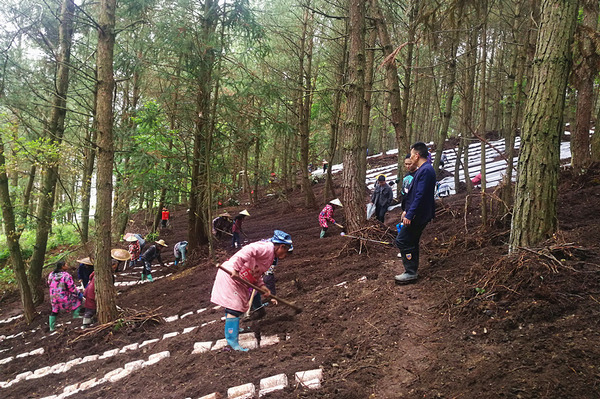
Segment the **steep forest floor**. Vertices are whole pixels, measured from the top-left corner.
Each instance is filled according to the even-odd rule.
[[[38,307],[40,314],[29,327],[21,319],[0,324],[0,360],[42,347],[44,354],[15,358],[0,366],[0,381],[10,381],[21,373],[153,339],[158,341],[114,356],[78,365],[65,372],[17,382],[0,389],[1,398],[29,398],[59,395],[66,386],[105,376],[107,372],[159,352],[170,351],[170,357],[112,383],[107,382],[73,395],[78,398],[197,398],[216,392],[226,396],[228,388],[248,383],[258,384],[262,378],[284,373],[291,380],[288,388],[264,396],[268,398],[600,398],[600,229],[600,167],[581,178],[562,171],[559,192],[558,233],[544,244],[507,257],[509,222],[491,213],[489,228],[481,228],[480,195],[457,194],[438,203],[437,218],[426,228],[421,243],[420,280],[414,285],[396,286],[392,277],[403,270],[395,247],[341,236],[334,226],[327,238],[319,239],[318,214],[323,205],[323,182],[313,186],[321,205],[316,209],[305,209],[300,191],[267,197],[248,209],[251,215],[244,223],[249,242],[270,237],[274,229],[282,229],[293,235],[294,254],[277,265],[277,294],[304,308],[299,314],[282,305],[266,307],[266,317],[241,324],[262,339],[276,335],[280,342],[243,353],[223,349],[193,355],[194,343],[223,339],[223,309],[214,309],[209,300],[216,269],[203,253],[193,254],[185,267],[154,268],[154,278],[176,271],[171,276],[149,283],[117,288],[120,308],[168,317],[185,316],[169,322],[157,317],[135,324],[122,323],[117,328],[92,334],[79,329],[81,319],[59,328],[59,333],[49,337],[47,322],[49,311],[48,302]],[[164,258],[172,262],[172,244],[186,238],[186,209],[176,209],[171,225],[160,235],[169,245]],[[388,231],[374,223],[357,234],[388,242],[401,213],[397,209],[387,214]],[[322,368],[322,386],[312,391],[294,382],[294,372]],[[20,313],[17,294],[1,299],[0,320]],[[231,256],[230,242],[225,238],[217,243],[217,257],[220,262]],[[133,280],[136,275],[119,274],[117,281]],[[60,314],[59,323],[70,321],[70,315]],[[246,207],[226,208],[232,214]],[[176,337],[162,337],[169,332],[180,332]],[[199,327],[184,335],[180,333],[195,325]],[[335,214],[343,224],[342,211]],[[341,175],[335,176],[338,191]]]

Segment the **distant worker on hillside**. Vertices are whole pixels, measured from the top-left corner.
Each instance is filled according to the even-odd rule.
[[[158,260],[161,266],[165,266],[161,258],[161,251],[162,247],[167,247],[167,245],[163,239],[157,241],[152,245],[142,254],[141,258],[144,263],[144,267],[142,271],[141,280],[143,281],[147,279],[152,282],[153,278],[151,274],[151,264],[154,259]]]
[[[246,216],[250,216],[249,212],[245,209],[235,217],[233,221],[232,232],[232,248],[242,248],[242,243],[240,233],[245,234],[242,229],[242,225],[244,220]]]
[[[131,257],[129,261],[129,265],[131,268],[135,267],[136,263],[140,257],[141,253],[141,248],[140,243],[137,237],[132,234],[128,234],[125,239],[128,243],[128,251]]]
[[[410,188],[404,202],[405,206],[402,216],[403,227],[398,233],[395,243],[399,249],[405,272],[395,276],[395,282],[403,284],[413,282],[418,279],[419,253],[419,243],[421,235],[425,227],[433,218],[435,214],[435,208],[434,193],[436,181],[436,175],[432,165],[427,160],[428,152],[426,144],[422,142],[417,142],[411,146],[411,159],[417,168]]]
[[[328,166],[328,161],[325,159],[324,158],[322,163],[323,167],[323,172],[324,174],[327,170]]]
[[[448,162],[448,158],[447,158],[446,154],[442,153],[440,160],[440,168],[442,168],[443,169]]]
[[[51,305],[51,313],[49,317],[49,328],[50,332],[55,331],[56,325],[56,318],[60,310],[68,312],[73,312],[73,318],[78,318],[81,308],[81,301],[84,295],[78,291],[74,284],[72,276],[69,274],[67,264],[63,261],[57,261],[54,271],[49,274],[48,279],[49,293]]]
[[[482,177],[481,173],[478,173],[471,181],[473,186],[477,186],[477,185],[481,184],[482,178]]]
[[[250,297],[248,286],[238,280],[245,280],[257,286],[262,290],[261,294],[267,298],[272,294],[265,285],[262,276],[273,263],[275,258],[284,259],[292,245],[291,235],[279,230],[275,230],[271,241],[262,241],[251,243],[240,250],[222,265],[229,273],[221,269],[217,272],[210,301],[225,308],[225,337],[231,348],[237,351],[248,351],[239,345],[239,329],[240,317],[248,310]]]
[[[336,198],[332,200],[323,208],[318,217],[320,226],[321,226],[320,238],[324,238],[328,229],[328,222],[330,222],[338,227],[343,228],[340,224],[337,224],[333,217],[334,210],[333,205],[341,207],[343,206],[340,200]]]
[[[387,184],[385,175],[380,174],[377,179],[377,186],[372,194],[371,201],[376,207],[375,211],[376,217],[383,224],[385,219],[385,214],[393,199],[393,192],[391,187]]]
[[[229,213],[225,211],[225,212],[213,219],[212,226],[212,232],[217,238],[221,238],[225,234],[232,235],[232,228],[233,222]]]
[[[177,243],[176,243],[174,247],[174,254],[175,258],[174,265],[177,266],[179,262],[184,263],[186,260],[186,255],[188,243],[188,241],[181,241]]]
[[[170,218],[170,213],[166,207],[163,207],[161,217],[161,224],[162,228],[166,228],[169,220]]]

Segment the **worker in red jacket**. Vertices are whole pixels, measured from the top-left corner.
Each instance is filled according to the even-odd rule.
[[[167,208],[165,207],[163,207],[162,212],[162,218],[161,222],[162,224],[162,228],[166,228],[167,226],[168,221],[170,217],[170,214]]]

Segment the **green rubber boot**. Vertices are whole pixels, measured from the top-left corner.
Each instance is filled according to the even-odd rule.
[[[320,234],[320,238],[324,238],[326,233],[326,232],[325,230],[321,230]]]
[[[50,315],[49,318],[49,328],[50,332],[51,332],[55,331],[56,325],[56,316]]]
[[[148,281],[153,282],[153,278],[151,274],[148,274],[147,277]]]
[[[142,273],[141,277],[141,281],[145,281],[146,279],[146,275]]]
[[[76,319],[74,318],[78,318],[80,317],[80,313],[82,308],[81,306],[79,307],[73,311],[73,318]]]

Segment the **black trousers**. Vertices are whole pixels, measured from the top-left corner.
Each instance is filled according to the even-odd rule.
[[[376,209],[375,213],[376,217],[380,222],[384,223],[385,215],[387,211],[388,207],[377,204],[376,205]]]
[[[406,273],[416,275],[419,264],[419,244],[422,233],[428,223],[420,224],[414,222],[409,225],[405,224],[396,237],[395,244],[400,251],[401,252],[403,265]]]

